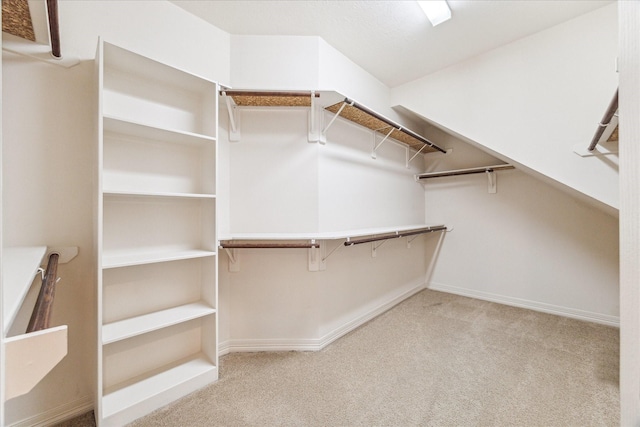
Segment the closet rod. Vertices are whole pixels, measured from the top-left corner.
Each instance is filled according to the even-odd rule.
[[[271,249],[292,248],[309,249],[314,248],[318,248],[321,246],[317,243],[231,243],[221,242],[220,247],[224,249]]]
[[[399,232],[395,234],[389,234],[381,236],[360,239],[354,240],[348,240],[344,242],[344,246],[350,246],[360,244],[373,242],[377,241],[393,239],[428,233],[440,231],[446,231],[446,226],[442,225],[438,226],[430,227],[423,229],[404,232]]]
[[[352,100],[345,98],[344,102],[353,106],[357,108],[367,114],[389,125],[390,126],[394,127],[427,145],[441,152],[446,154],[446,150],[438,146],[427,139],[404,127],[383,116]]]
[[[598,127],[590,144],[588,147],[588,151],[593,151],[598,144],[600,139],[606,128],[610,123],[614,115],[618,109],[618,88],[616,91],[601,121],[598,125]]]
[[[52,253],[49,257],[48,264],[42,280],[42,284],[27,328],[27,333],[33,332],[49,328],[52,313],[55,291],[55,285],[57,281],[57,269],[59,257],[58,253]]]
[[[311,96],[313,92],[290,92],[268,91],[241,91],[225,90],[221,90],[219,94],[233,97],[234,96],[250,96],[254,97],[258,96],[271,97],[307,97]],[[320,93],[315,93],[313,94],[316,98],[320,97]]]
[[[503,165],[499,165],[482,167],[438,172],[425,173],[417,175],[416,176],[417,179],[423,179],[444,177],[462,175],[493,172],[499,170],[515,169],[514,165],[505,164]]]
[[[51,45],[52,54],[54,58],[58,59],[62,58],[61,52],[60,33],[59,29],[58,10],[58,4],[57,0],[47,0],[46,2]]]

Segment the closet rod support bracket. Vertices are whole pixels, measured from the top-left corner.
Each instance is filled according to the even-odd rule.
[[[232,97],[225,94],[227,93],[223,91],[222,93],[225,97],[227,109],[229,120],[229,140],[232,142],[236,142],[240,141],[241,136],[240,129],[240,115],[237,107],[233,101]]]
[[[487,168],[486,173],[488,180],[488,193],[491,194],[496,194],[497,192],[497,176],[494,170],[492,169],[488,169]]]
[[[326,144],[326,138],[325,134],[321,130],[321,121],[323,117],[322,112],[322,108],[316,101],[316,92],[311,90],[311,96],[309,113],[308,122],[308,143],[315,143]]]
[[[240,270],[240,264],[237,249],[233,249],[225,248],[224,249],[227,254],[228,258],[228,271],[231,272],[239,272]]]
[[[311,239],[309,243],[313,246],[308,249],[308,271],[313,272],[324,271],[326,268],[326,259],[325,254],[326,250],[326,246],[323,241],[318,246],[315,239]]]
[[[396,128],[392,127],[391,128],[388,132],[378,144],[376,146],[376,136],[378,132],[376,131],[373,132],[373,147],[374,145],[371,155],[372,159],[376,159],[377,157],[376,151],[377,153],[377,151],[382,145],[390,136]],[[400,130],[402,129],[397,129]]]

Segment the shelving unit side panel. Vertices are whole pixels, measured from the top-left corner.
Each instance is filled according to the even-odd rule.
[[[103,416],[102,394],[103,386],[103,379],[102,375],[103,369],[101,325],[102,325],[102,295],[103,279],[102,274],[103,220],[103,199],[102,195],[103,175],[104,120],[103,102],[104,96],[103,92],[104,82],[104,40],[99,37],[94,67],[95,88],[97,101],[95,118],[97,135],[94,153],[96,165],[95,175],[94,199],[93,203],[94,213],[93,223],[94,241],[93,252],[96,264],[96,297],[94,301],[95,315],[95,328],[96,338],[95,349],[96,364],[94,373],[95,377],[94,409],[96,422],[99,426]]]

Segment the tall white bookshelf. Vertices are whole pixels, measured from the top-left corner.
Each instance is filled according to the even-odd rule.
[[[98,190],[96,216],[97,298],[98,328],[96,421],[99,426],[118,426],[123,425],[218,379],[217,318],[217,258],[216,195],[218,96],[217,83],[174,68],[100,39],[96,60],[98,96]]]

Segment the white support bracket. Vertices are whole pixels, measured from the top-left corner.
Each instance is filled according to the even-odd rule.
[[[384,240],[382,241],[376,245],[376,242],[372,242],[372,251],[371,256],[372,258],[376,258],[377,256],[377,249],[389,240]]]
[[[391,128],[384,138],[376,145],[376,136],[378,132],[377,130],[373,132],[373,143],[374,147],[372,151],[371,156],[374,160],[375,159],[377,158],[376,152],[383,143],[389,138],[391,134],[396,128],[392,127]]]
[[[239,272],[240,270],[240,265],[239,260],[238,253],[237,249],[230,249],[226,248],[224,249],[228,256],[228,271],[231,272]]]
[[[315,247],[308,249],[308,270],[311,272],[324,271],[326,268],[326,259],[325,254],[326,250],[326,246],[323,241],[317,248]],[[310,241],[312,245],[316,244],[315,238]]]
[[[309,115],[308,122],[308,142],[312,143],[317,142],[322,144],[326,144],[326,138],[325,134],[321,130],[322,110],[321,106],[316,101],[316,95],[315,91],[311,91],[311,95]]]
[[[488,193],[491,194],[496,194],[497,192],[497,174],[492,170],[487,170],[486,172],[488,180]]]
[[[344,243],[349,241],[349,238],[347,238],[343,240],[334,248],[327,254],[322,256],[322,261],[323,263],[336,251],[340,248],[344,246]],[[326,248],[324,250],[326,253]]]
[[[424,144],[422,148],[421,147],[410,159],[409,156],[410,152],[409,147],[406,147],[406,168],[409,169],[410,167],[410,162],[420,154],[428,145],[426,144]]]
[[[343,101],[342,105],[329,122],[326,127],[325,126],[321,133],[321,137],[326,141],[326,134],[328,130],[333,124],[335,121],[340,115],[344,108],[348,105],[353,106],[355,101],[351,101],[349,104],[347,101]]]
[[[237,107],[230,96],[226,96],[226,93],[223,90],[222,94],[226,97],[226,104],[228,113],[229,121],[229,140],[232,142],[236,142],[240,141],[241,136],[240,129],[240,118],[241,116]]]

